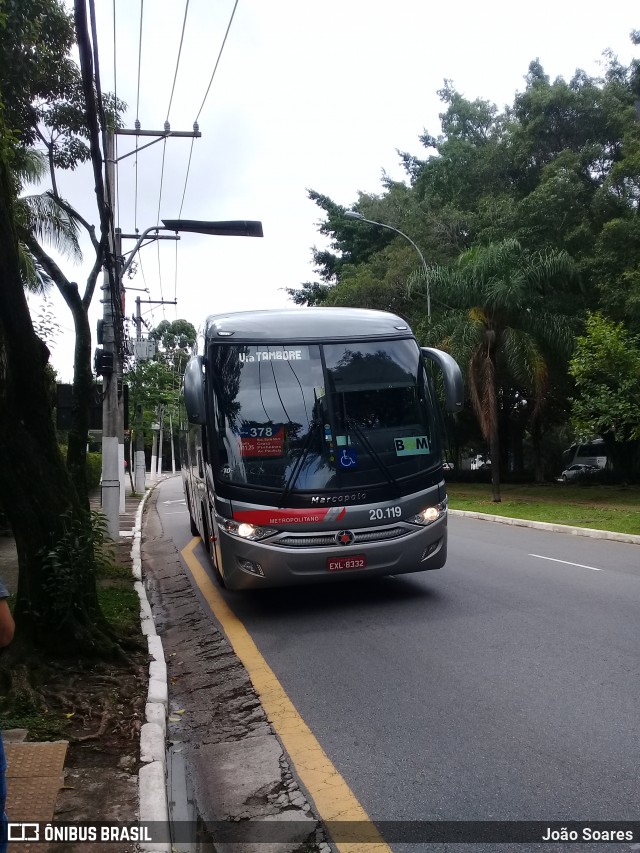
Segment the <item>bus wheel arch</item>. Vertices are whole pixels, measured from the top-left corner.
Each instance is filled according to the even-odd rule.
[[[224,588],[226,587],[223,573],[218,563],[215,545],[212,539],[212,527],[210,519],[210,515],[203,503],[202,506],[202,513],[203,525],[205,536],[205,545],[215,577],[219,584]]]
[[[192,535],[200,537],[200,532],[194,519],[191,505],[191,501],[188,489],[185,489],[187,509],[188,509],[190,525],[190,530]]]

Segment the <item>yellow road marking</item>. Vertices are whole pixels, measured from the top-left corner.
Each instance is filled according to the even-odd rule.
[[[334,842],[341,853],[392,853],[380,835],[342,776],[338,772],[307,725],[302,718],[259,651],[245,627],[229,607],[193,552],[200,540],[197,536],[180,552],[206,601],[223,628],[235,652],[246,668],[268,718],[294,764],[297,773],[313,799],[320,818],[327,823],[334,821],[359,823],[359,828],[353,830],[358,839],[353,842]]]

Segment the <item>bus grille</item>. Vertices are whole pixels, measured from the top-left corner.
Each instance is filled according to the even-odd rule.
[[[274,540],[274,544],[282,546],[295,548],[312,547],[336,547],[335,533],[321,534],[303,534],[286,536],[280,539]],[[354,531],[354,540],[353,545],[370,542],[392,540],[405,535],[410,532],[407,528],[395,527],[394,528],[378,529],[362,531]]]

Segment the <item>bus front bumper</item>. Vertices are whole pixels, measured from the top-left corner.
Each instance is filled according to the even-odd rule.
[[[337,582],[363,578],[439,569],[445,564],[447,553],[447,523],[446,515],[426,527],[407,526],[407,534],[395,539],[363,544],[357,543],[344,547],[288,547],[240,539],[220,530],[218,542],[225,584],[228,589],[254,589],[312,583]]]

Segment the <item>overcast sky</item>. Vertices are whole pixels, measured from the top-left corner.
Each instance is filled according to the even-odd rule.
[[[159,142],[138,154],[121,160],[118,167],[118,223],[125,234],[144,230],[164,218],[221,219],[261,219],[265,238],[183,236],[179,243],[161,241],[142,250],[136,276],[124,283],[150,292],[127,291],[127,315],[135,313],[135,298],[178,300],[177,306],[141,306],[149,323],[185,317],[198,328],[209,313],[290,305],[284,290],[314,279],[310,250],[323,242],[316,229],[322,213],[306,196],[310,187],[347,206],[357,201],[358,192],[380,193],[382,172],[403,180],[397,149],[424,156],[419,134],[440,132],[438,91],[446,77],[468,98],[485,98],[503,109],[523,87],[529,61],[539,58],[548,75],[570,78],[577,67],[597,75],[603,50],[610,47],[626,65],[635,53],[628,34],[640,25],[637,2],[621,0],[604,5],[587,0],[540,0],[535,4],[496,0],[444,4],[417,0],[240,0],[207,99],[205,95],[236,0],[190,0],[174,94],[171,98],[186,2],[158,0],[144,4],[140,49],[140,0],[115,0],[115,39],[112,3],[97,2],[101,84],[129,104],[124,126],[132,128],[137,115],[143,129],[161,129],[168,116],[172,130],[191,130],[199,111],[200,138],[194,144],[188,181],[185,185],[191,140],[178,138]],[[53,364],[64,382],[72,378],[72,323],[67,307],[54,296],[54,307],[61,329],[53,348]],[[91,172],[83,170],[60,180],[61,192],[92,222],[98,223]],[[89,264],[75,268],[64,260],[65,272],[83,286]],[[136,137],[118,137],[118,157],[133,150]],[[96,293],[91,328],[101,311]]]

